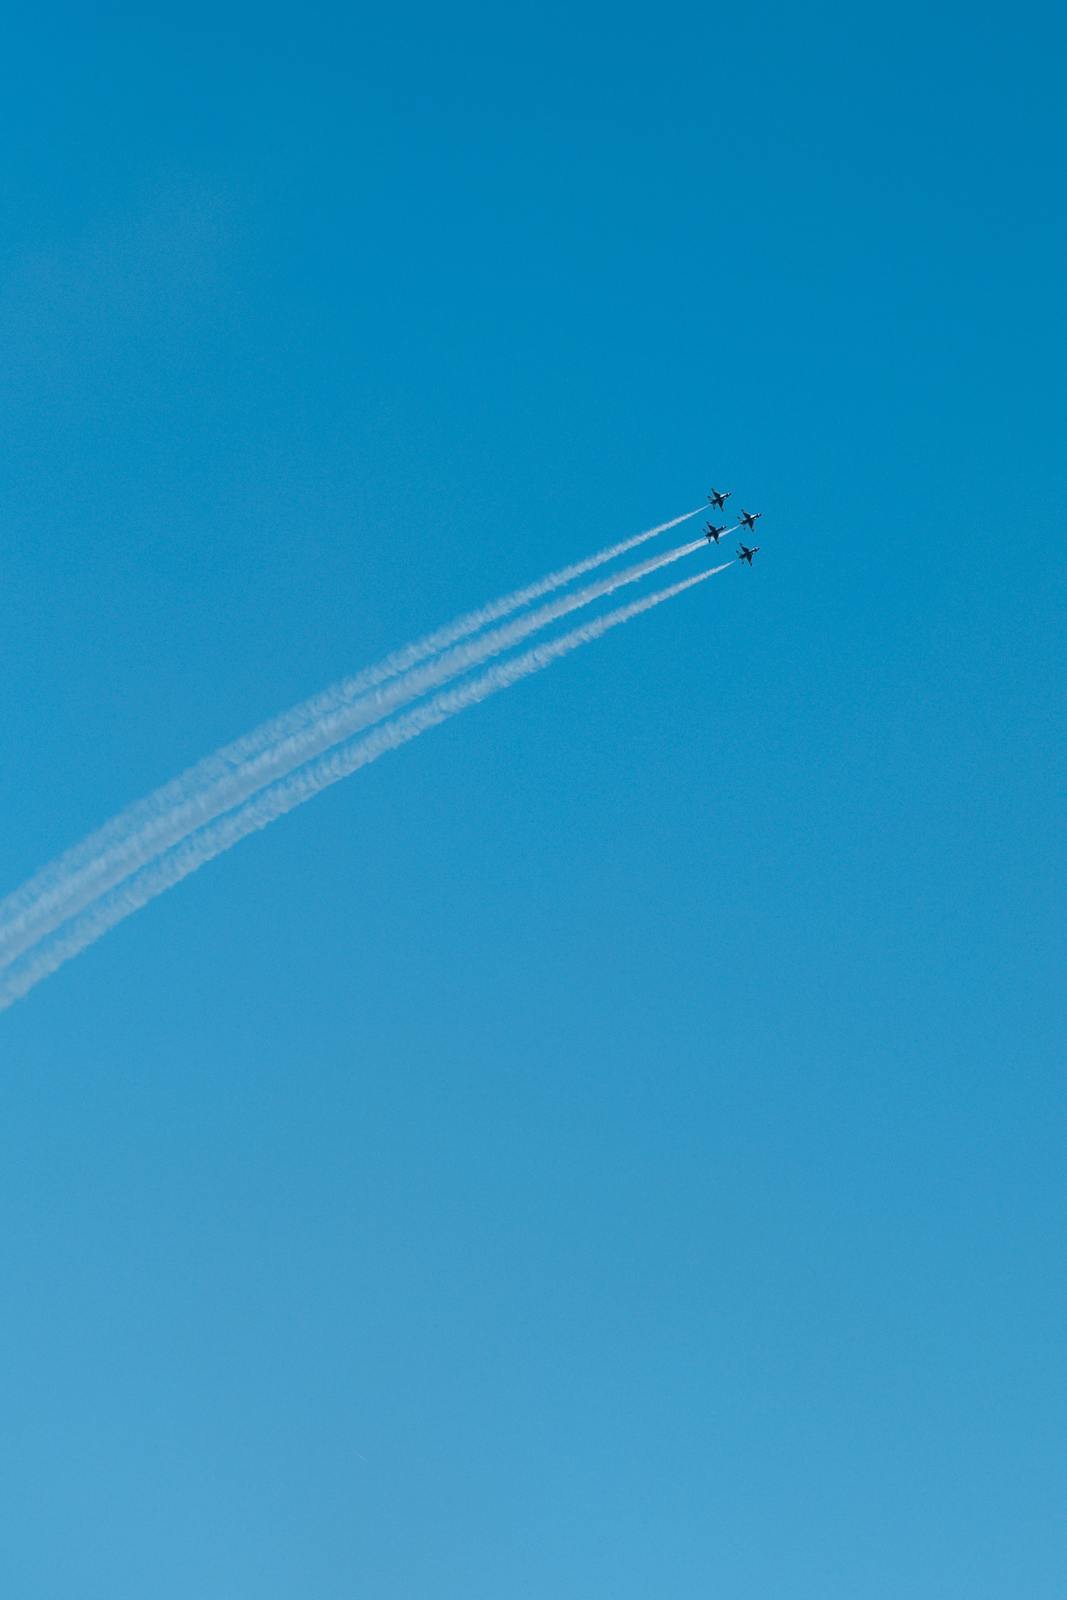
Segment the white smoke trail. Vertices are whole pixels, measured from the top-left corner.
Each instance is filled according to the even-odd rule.
[[[564,655],[734,565],[728,561],[612,611],[492,667],[470,682],[442,691],[422,705],[325,754],[270,786],[235,810],[219,818],[134,875],[0,977],[0,1010],[5,1009],[53,972],[124,919],[254,831],[263,828],[328,787],[472,705],[546,667]]]
[[[378,663],[282,713],[204,759],[124,811],[35,874],[0,902],[0,960],[9,960],[27,946],[25,917],[59,904],[76,882],[87,890],[99,870],[107,878],[109,852],[202,789],[225,778],[235,768],[305,726],[483,628],[696,515],[700,507],[615,544],[463,616],[419,640],[394,651]]]
[[[436,656],[419,669],[411,668],[354,700],[321,710],[317,719],[276,740],[238,765],[224,764],[215,779],[173,800],[168,809],[152,812],[138,827],[116,830],[113,823],[92,838],[108,833],[112,841],[79,866],[60,874],[23,907],[0,918],[0,966],[6,965],[102,894],[193,831],[314,756],[425,693],[516,644],[544,626],[701,548],[702,539],[622,570]],[[288,720],[284,715],[263,726],[280,730]],[[303,704],[331,705],[328,694]],[[131,819],[129,810],[116,820]]]

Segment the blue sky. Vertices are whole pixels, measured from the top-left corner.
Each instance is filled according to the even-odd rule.
[[[386,13],[324,7],[51,14],[10,28],[4,175],[0,891],[214,746],[459,611],[694,504],[719,480],[765,512],[757,568],[730,571],[341,785],[163,897],[0,1018],[1,1586],[19,1600],[570,1596],[965,1600],[1063,1594],[1065,1466],[1062,815],[1064,284],[1062,14],[1052,6],[903,8],[864,16],[826,7],[423,7]]]

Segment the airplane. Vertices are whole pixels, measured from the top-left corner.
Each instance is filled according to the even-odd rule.
[[[740,523],[749,529],[754,529],[755,523],[762,515],[761,511],[753,514],[742,508]]]
[[[721,510],[724,509],[725,501],[731,497],[731,492],[727,491],[723,492],[712,488],[708,498],[709,503],[713,508]]]
[[[705,526],[705,536],[708,541],[717,544],[723,533],[727,531],[725,526],[719,527],[709,521]]]
[[[751,567],[754,555],[759,552],[760,546],[750,548],[740,544],[737,554],[737,558],[742,562],[746,562]]]

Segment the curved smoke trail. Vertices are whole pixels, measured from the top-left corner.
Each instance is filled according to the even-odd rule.
[[[193,831],[239,803],[259,789],[366,726],[515,644],[544,626],[701,548],[699,540],[622,570],[431,658],[425,666],[405,670],[355,698],[337,701],[329,691],[266,724],[228,751],[257,740],[261,748],[240,763],[210,757],[185,776],[210,769],[218,775],[197,787],[190,785],[165,808],[155,809],[136,826],[130,823],[139,806],[129,809],[78,848],[80,853],[107,834],[109,843],[97,846],[80,865],[57,871],[22,908],[0,916],[0,966],[6,965],[102,894]],[[285,735],[279,731],[310,706],[319,706],[319,715]],[[273,744],[265,739],[267,729],[277,730]],[[157,804],[172,786],[157,791]],[[55,863],[60,870],[73,851]],[[41,873],[20,894],[41,880]]]
[[[337,782],[472,705],[542,669],[577,648],[734,565],[728,561],[612,611],[492,667],[472,681],[438,693],[426,703],[375,728],[371,733],[334,749],[262,791],[235,810],[219,818],[141,870],[0,977],[0,1010],[5,1009],[104,933],[249,834],[263,828]]]
[[[135,834],[147,832],[176,807],[213,783],[222,782],[238,767],[286,737],[483,628],[696,515],[700,507],[608,547],[490,603],[393,652],[374,665],[334,685],[263,724],[209,756],[119,814],[50,863],[0,902],[0,961],[10,960],[73,911],[58,911],[72,892],[74,910],[118,880],[108,877],[111,854]]]

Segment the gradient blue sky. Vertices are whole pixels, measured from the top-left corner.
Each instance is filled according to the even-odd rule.
[[[439,6],[387,12],[325,6],[59,10],[8,26],[4,150],[0,891],[213,746],[457,611],[696,503],[712,480],[765,510],[762,555],[394,755],[243,846],[140,914],[0,1019],[0,1588],[14,1600],[674,1598],[678,1600],[1060,1600],[1067,1575],[1062,912],[1065,267],[1062,7],[907,5],[871,15],[828,6]]]

